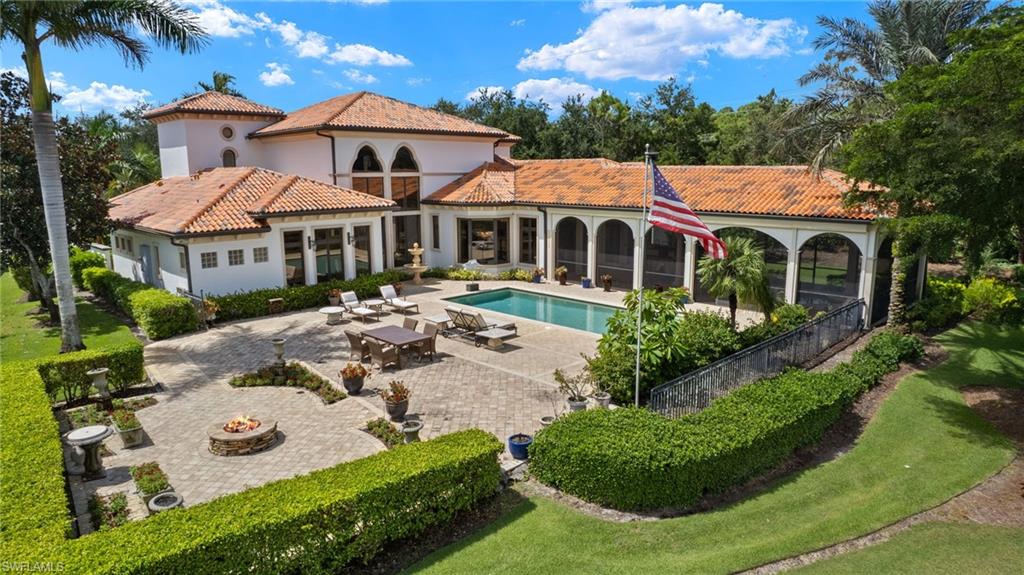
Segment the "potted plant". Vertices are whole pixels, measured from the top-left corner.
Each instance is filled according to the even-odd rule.
[[[408,409],[408,402],[412,392],[400,381],[394,380],[389,383],[389,387],[381,392],[381,397],[383,398],[389,418],[393,421],[402,421]]]
[[[544,268],[536,267],[532,273],[532,282],[540,284],[545,274]]]
[[[141,445],[144,439],[143,427],[133,412],[125,409],[118,409],[113,412],[112,417],[114,430],[117,432],[122,441],[125,448],[129,448]]]
[[[555,416],[542,416],[539,420],[542,426],[542,428],[546,428],[554,422],[556,418]]]
[[[565,286],[567,283],[568,269],[564,266],[558,266],[554,271],[555,278],[558,280],[560,285]]]
[[[364,385],[365,379],[371,376],[370,371],[360,363],[353,363],[349,362],[340,371],[344,388],[349,395],[358,395]]]
[[[533,441],[533,437],[526,434],[519,433],[510,436],[508,439],[508,445],[509,451],[513,458],[517,460],[524,460],[528,459],[528,449]]]
[[[328,297],[329,305],[335,307],[339,305],[341,301],[341,295],[342,291],[338,288],[333,288],[328,291]]]
[[[591,383],[591,378],[589,372],[585,370],[571,377],[567,377],[560,369],[556,369],[554,373],[554,379],[558,384],[560,392],[566,395],[567,399],[567,404],[571,412],[586,410],[587,406],[587,401],[586,392]]]
[[[151,499],[162,493],[170,491],[170,485],[167,476],[159,466],[157,462],[153,461],[130,467],[130,473],[145,503],[148,505]]]
[[[595,391],[592,396],[592,397],[600,408],[608,408],[610,404],[611,398],[609,391],[610,385],[600,380],[592,380],[592,384]]]
[[[592,280],[591,278],[582,275],[581,280],[581,287],[585,289],[589,289],[593,287]]]
[[[403,285],[403,283],[399,281],[392,284],[393,289],[394,288],[396,295],[400,297],[402,293]]]
[[[605,292],[610,292],[612,288],[613,275],[609,274],[602,274],[600,278]]]

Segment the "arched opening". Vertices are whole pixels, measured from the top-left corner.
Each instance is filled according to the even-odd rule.
[[[235,151],[231,149],[225,149],[222,153],[222,167],[236,167],[237,163],[237,155]]]
[[[654,227],[647,231],[644,247],[644,263],[643,286],[647,288],[656,288],[679,287],[684,286],[685,276],[685,257],[686,241],[685,236],[669,232],[660,228]]]
[[[391,175],[391,186],[392,200],[396,202],[399,210],[417,210],[419,206],[420,186],[420,176],[412,174],[420,171],[410,149],[402,145],[397,151],[391,166],[391,173],[403,173],[408,175]]]
[[[555,267],[566,267],[569,280],[576,281],[587,274],[587,248],[588,238],[586,226],[581,220],[573,217],[567,217],[559,221],[556,228],[556,244]]]
[[[384,182],[382,166],[371,146],[363,146],[359,151],[352,167],[352,188],[357,191],[379,197],[384,197]]]
[[[612,285],[617,288],[632,289],[633,285],[634,242],[633,233],[629,226],[620,220],[609,220],[602,223],[598,228],[596,238],[597,242],[596,269],[597,280],[606,275],[612,276]]]
[[[762,250],[767,272],[769,287],[779,300],[783,300],[785,295],[786,273],[788,262],[788,250],[782,243],[765,233],[755,229],[738,227],[728,227],[714,231],[715,235],[720,238],[733,237],[747,238],[753,241],[756,247]],[[699,275],[695,275],[695,281],[693,297],[697,302],[727,304],[724,300],[717,302],[701,285]],[[696,248],[697,261],[706,254],[698,242]]]
[[[849,238],[836,234],[820,234],[806,241],[800,249],[797,303],[816,311],[826,311],[842,305],[857,298],[861,265],[861,254],[859,249]]]

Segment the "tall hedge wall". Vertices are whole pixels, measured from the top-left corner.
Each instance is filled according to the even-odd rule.
[[[193,331],[197,328],[198,322],[194,307],[188,299],[149,285],[122,277],[114,271],[100,267],[82,269],[82,282],[89,291],[115,305],[126,314],[133,318],[151,340],[158,340]]]
[[[97,367],[109,367],[107,378],[112,391],[124,391],[129,387],[145,380],[143,345],[135,341],[129,343],[92,350],[90,349],[48,357],[34,361],[38,374],[42,379],[47,394],[53,402],[62,397],[69,401],[87,398],[92,388],[92,379],[86,372]]]
[[[857,396],[877,383],[884,374],[897,369],[900,361],[917,358],[923,350],[918,339],[882,332],[848,362],[827,373],[812,373],[796,370],[740,388],[700,413],[673,421],[644,409],[590,410],[563,417],[539,433],[531,447],[531,472],[541,481],[589,501],[614,508],[634,510],[693,505],[703,494],[719,492],[776,466],[796,448],[816,442]]]
[[[386,542],[413,536],[456,515],[497,490],[500,474],[497,457],[503,446],[494,436],[479,430],[462,431],[417,444],[412,444],[295,478],[275,482],[181,510],[172,511],[77,539],[65,539],[69,522],[64,494],[62,449],[42,380],[30,362],[5,366],[0,374],[0,433],[5,439],[0,445],[0,482],[5,490],[0,500],[0,563],[11,565],[53,565],[68,573],[194,573],[273,574],[285,572],[336,572],[347,563],[372,558]]]

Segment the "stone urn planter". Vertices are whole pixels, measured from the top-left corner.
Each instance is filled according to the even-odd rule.
[[[567,400],[568,409],[572,412],[583,411],[587,409],[587,399],[584,397],[569,397]]]
[[[529,435],[520,433],[512,435],[508,438],[508,445],[509,451],[513,458],[517,460],[528,460],[528,448],[533,442],[533,437]]]
[[[115,423],[113,427],[115,432],[118,434],[125,448],[131,448],[139,446],[144,442],[145,438],[143,427],[140,423],[134,427],[127,429],[123,429]]]
[[[385,405],[387,413],[391,421],[402,421],[405,415],[408,410],[409,400],[407,399],[397,402],[391,402],[385,401]]]
[[[543,429],[552,424],[556,420],[555,416],[544,416],[539,419]]]
[[[606,409],[609,407],[611,398],[610,394],[606,392],[596,392],[592,397],[600,408]]]
[[[329,305],[335,307],[339,306],[341,300],[340,296],[333,296],[329,295],[328,297]]]
[[[169,490],[153,495],[146,503],[150,514],[155,514],[172,509],[183,507],[183,498],[178,494],[173,491]]]
[[[404,441],[406,444],[420,441],[419,433],[423,427],[423,422],[411,420],[405,422],[401,428],[401,432],[405,435]]]
[[[346,392],[350,395],[358,395],[363,388],[365,380],[365,377],[354,377],[352,378],[343,378],[342,382]]]
[[[153,500],[169,494],[173,494],[174,492],[172,487],[167,487],[167,488],[158,492],[149,494],[139,491],[140,496],[148,507]]]

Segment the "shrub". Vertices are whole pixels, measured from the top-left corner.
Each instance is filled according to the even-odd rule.
[[[964,295],[965,285],[957,280],[946,280],[930,277],[927,284],[927,292],[923,298],[908,308],[908,318],[913,326],[919,322],[925,329],[936,329],[948,326],[962,318],[965,313]]]
[[[130,468],[130,473],[134,482],[141,493],[146,496],[156,494],[169,488],[170,484],[167,475],[160,467],[158,463],[154,461],[141,464]]]
[[[18,288],[27,293],[30,301],[36,301],[40,299],[39,289],[32,278],[31,271],[28,266],[17,266],[8,268]]]
[[[974,314],[985,321],[995,323],[1020,323],[1024,315],[1024,303],[1013,288],[992,278],[977,278],[971,282],[964,291],[964,312]]]
[[[538,433],[530,449],[531,471],[539,480],[588,501],[620,509],[646,509],[692,505],[705,494],[719,492],[774,467],[797,448],[815,442],[837,420],[843,409],[887,372],[897,369],[899,361],[916,358],[923,350],[917,339],[886,332],[877,336],[848,362],[825,374],[793,370],[741,388],[720,399],[701,413],[672,420],[643,409],[592,410],[568,414]]]
[[[74,285],[80,288],[84,288],[82,273],[86,268],[101,267],[105,267],[106,261],[102,255],[75,247],[71,251],[69,262]]]
[[[86,373],[91,369],[99,367],[108,367],[107,379],[112,392],[122,392],[147,378],[144,368],[143,345],[135,341],[124,344],[95,350],[88,349],[44,358],[33,362],[44,383],[46,392],[52,401],[56,401],[61,397],[70,402],[87,398],[92,388],[92,378]]]
[[[193,331],[198,327],[198,321],[194,307],[188,299],[148,285],[125,278],[110,269],[93,267],[82,270],[83,284],[89,291],[115,305],[124,313],[132,318],[146,333],[151,340],[158,340]]]
[[[118,429],[122,431],[135,429],[141,426],[140,422],[132,411],[124,409],[118,409],[113,411],[111,418]]]
[[[301,387],[313,392],[319,396],[324,403],[329,404],[345,399],[347,395],[333,386],[330,382],[311,372],[300,364],[292,362],[286,365],[283,378],[278,377],[274,367],[261,368],[256,372],[234,377],[228,383],[234,387],[279,386]]]
[[[105,531],[127,523],[129,514],[127,497],[125,493],[120,492],[109,496],[93,495],[89,501],[89,510],[93,527],[96,531]]]
[[[532,282],[533,276],[533,271],[517,268],[513,268],[513,269],[505,271],[499,273],[497,277],[499,280]]]
[[[366,425],[367,431],[386,445],[390,449],[404,443],[404,435],[391,423],[383,418],[377,418],[368,421]]]
[[[219,308],[218,317],[224,320],[242,319],[267,315],[269,312],[267,303],[269,299],[278,298],[283,299],[285,312],[324,306],[328,301],[328,295],[332,290],[353,291],[362,299],[380,297],[379,287],[406,280],[407,275],[398,271],[388,271],[383,273],[360,276],[351,280],[336,280],[312,285],[262,289],[209,297]]]

